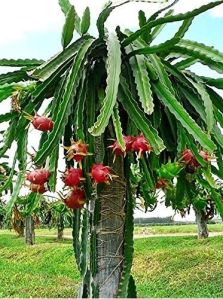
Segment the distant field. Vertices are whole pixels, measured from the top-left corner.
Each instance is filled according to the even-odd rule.
[[[135,278],[137,282],[138,292],[138,297],[144,298],[155,297],[223,297],[223,288],[222,284],[223,270],[223,252],[222,248],[223,240],[223,236],[213,237],[207,240],[199,241],[194,237],[188,237],[160,237],[141,239],[135,240],[135,250],[133,272]],[[59,243],[53,236],[47,237],[42,236],[36,238],[37,245],[29,247],[24,244],[24,240],[17,237],[12,233],[0,230],[0,297],[20,297],[70,298],[75,296],[79,285],[80,277],[74,262],[71,240],[66,240]],[[49,235],[49,231],[45,231],[45,234]],[[37,233],[44,233],[44,230]]]
[[[195,224],[188,224],[186,225],[179,225],[159,226],[135,226],[135,234],[143,234],[141,233],[148,234],[165,234],[184,233],[197,233],[197,225]],[[209,224],[208,227],[209,232],[222,232],[223,234],[223,224]]]
[[[135,226],[135,234],[138,235],[144,234],[147,235],[166,234],[185,233],[197,233],[197,227],[194,223],[193,225],[179,225],[159,226]],[[36,234],[40,236],[43,235],[56,235],[56,229],[49,229],[51,230],[45,229],[36,229]],[[223,234],[223,224],[210,224],[209,223],[208,228],[210,232],[222,232]],[[65,229],[64,234],[66,236],[71,236],[72,234],[72,229]]]

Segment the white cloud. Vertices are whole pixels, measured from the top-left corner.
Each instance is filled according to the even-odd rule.
[[[64,21],[64,17],[60,10],[57,0],[8,0],[6,1],[1,1],[0,6],[0,45],[10,43],[15,43],[26,37],[27,34],[35,32],[51,32],[61,30]],[[118,23],[122,27],[134,27],[138,25],[137,14],[139,9],[143,9],[149,15],[156,11],[156,9],[168,4],[161,4],[139,3],[132,2],[116,9],[112,13],[107,23],[108,27],[113,29]],[[79,14],[81,14],[86,6],[90,7],[94,22],[107,0],[70,0],[75,6]],[[191,10],[201,5],[209,3],[211,0],[201,0],[191,1],[182,0],[174,6],[177,13]],[[223,5],[211,10],[211,14],[214,16],[223,16]],[[120,0],[114,2],[120,2]]]
[[[217,17],[223,17],[223,5],[221,5],[218,7],[213,9],[212,12],[212,16]]]
[[[207,0],[198,0],[194,1],[190,0],[189,1],[181,0],[175,6],[175,12],[177,12],[177,13],[190,11],[201,6],[209,3],[213,1]],[[216,16],[223,16],[223,5],[220,5],[210,10],[210,14],[215,17]]]
[[[1,1],[0,6],[0,44],[3,44],[11,42],[15,42],[24,38],[27,33],[39,32],[44,31],[52,31],[57,30],[62,27],[63,20],[63,16],[60,12],[60,9],[55,0],[19,0],[21,1],[13,0],[9,0],[5,1]]]
[[[149,16],[159,9],[168,5],[167,3],[163,4],[135,3],[130,3],[116,9],[111,15],[108,20],[107,24],[110,28],[114,28],[114,26],[119,24],[122,27],[127,28],[131,28],[137,26],[138,22],[138,12],[140,9],[144,10],[148,17]],[[184,13],[190,11],[203,5],[207,4],[211,2],[210,0],[198,0],[194,1],[190,0],[180,0],[176,5],[175,3],[174,9],[175,13]],[[212,16],[223,16],[223,5],[221,5],[209,11]],[[173,1],[169,1],[170,3]]]

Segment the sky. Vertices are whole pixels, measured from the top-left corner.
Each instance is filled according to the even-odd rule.
[[[61,34],[64,21],[64,16],[58,4],[58,0],[0,0],[0,58],[35,58],[47,60],[56,53],[62,50],[61,43]],[[223,41],[222,37],[223,27],[223,4],[197,17],[184,38],[195,40],[213,46],[223,52]],[[118,23],[122,29],[127,28],[134,30],[138,29],[138,24],[137,13],[140,9],[144,10],[148,17],[158,9],[167,5],[167,3],[139,3],[133,1],[113,11],[106,23],[106,27],[110,30],[114,30]],[[86,7],[90,6],[92,24],[95,24],[98,15],[104,5],[108,1],[100,0],[69,0],[74,5],[80,17]],[[174,9],[175,13],[179,13],[188,11],[210,2],[209,0],[179,0]],[[180,24],[168,24],[160,37],[155,40],[153,44],[163,42],[173,36]],[[172,209],[166,209],[160,204],[155,211],[149,216],[168,216],[173,215]],[[197,73],[201,73],[204,75],[210,75],[217,76],[213,71],[209,71],[206,67],[200,65],[196,65],[195,69]],[[96,25],[91,25],[90,32],[92,35],[97,36]],[[6,111],[11,108],[5,104],[5,101],[0,106],[1,112]],[[0,73],[8,71],[8,68],[0,68]],[[145,216],[145,214],[137,212],[137,216]],[[191,215],[188,219],[193,220],[195,216]],[[33,144],[37,138],[35,137],[31,141]],[[116,0],[112,3],[121,3]],[[179,215],[175,219],[180,220]]]
[[[11,57],[31,57],[47,59],[61,49],[60,41],[60,37],[64,20],[64,16],[58,4],[58,0],[0,0],[0,57],[10,58]],[[223,48],[223,42],[220,37],[223,27],[222,16],[223,18],[223,5],[220,5],[196,19],[185,37],[190,38],[213,45],[221,49]],[[137,28],[138,24],[137,17],[137,11],[142,8],[148,17],[151,14],[158,8],[168,4],[159,4],[139,3],[131,2],[113,11],[106,25],[112,31],[118,23],[123,28]],[[103,0],[71,0],[80,16],[87,5],[91,10],[92,23],[94,23],[101,9],[106,2]],[[211,2],[207,0],[180,0],[175,6],[176,13],[189,11],[203,4]],[[168,24],[166,32],[168,36],[176,26]],[[95,26],[91,26],[91,34],[97,35]]]

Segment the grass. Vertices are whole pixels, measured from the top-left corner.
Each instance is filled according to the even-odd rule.
[[[223,252],[222,248],[223,236],[209,238],[208,240],[199,241],[194,237],[153,237],[135,240],[135,249],[133,269],[133,273],[137,283],[138,292],[138,296],[143,298],[154,297],[223,297],[222,276],[223,278]],[[23,239],[18,238],[12,233],[5,231],[0,231],[0,297],[23,297],[70,298],[76,295],[80,279],[79,274],[74,262],[71,240],[66,240],[61,243],[56,242],[53,236],[47,237],[41,236],[36,238],[36,245],[29,247],[25,246]],[[47,236],[49,231],[44,231]]]
[[[24,244],[24,240],[12,234],[0,234],[0,298],[5,297],[17,297],[21,298],[34,297],[51,297],[63,298],[74,297],[74,294],[77,290],[80,278],[77,268],[74,262],[71,240],[65,241],[62,243],[55,242],[54,238],[50,238],[38,237],[36,241],[37,245],[29,247]]]
[[[206,240],[199,241],[193,237],[161,237],[142,239],[135,241],[135,255],[133,269],[133,273],[136,279],[139,296],[144,297],[168,297],[187,298],[194,297],[199,298],[210,297],[223,297],[223,288],[222,284],[223,270],[223,253],[222,248],[223,236],[218,237],[213,237]]]

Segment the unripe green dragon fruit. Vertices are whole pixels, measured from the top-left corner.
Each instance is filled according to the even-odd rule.
[[[160,168],[157,171],[159,178],[170,180],[177,176],[179,176],[178,175],[184,167],[181,166],[179,162],[170,162],[170,161],[166,164],[162,164]]]

